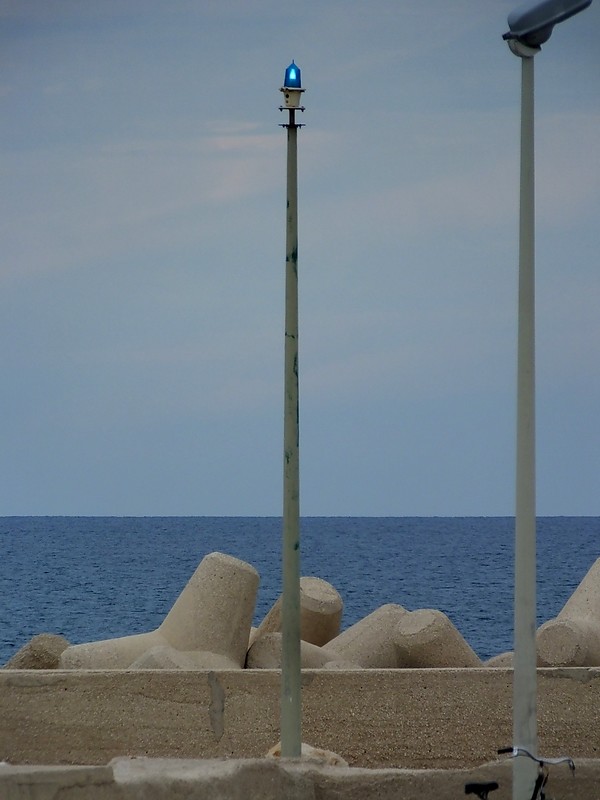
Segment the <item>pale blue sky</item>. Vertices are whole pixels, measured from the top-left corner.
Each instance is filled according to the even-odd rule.
[[[0,3],[1,268],[0,514],[275,515],[281,514],[285,156],[279,88],[292,57],[302,69],[306,110],[299,142],[301,459],[301,512],[306,515],[511,515],[514,511],[518,153],[520,65],[501,38],[512,3],[504,0],[448,0],[276,3],[269,0],[102,0],[5,0]],[[600,1],[559,27],[536,60],[538,479],[538,514],[600,515]]]

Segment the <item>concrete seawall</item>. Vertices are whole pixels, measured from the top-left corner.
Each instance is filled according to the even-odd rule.
[[[465,795],[465,782],[497,782],[500,788],[490,796],[490,800],[511,800],[511,765],[505,762],[488,764],[473,770],[369,770],[358,768],[328,767],[291,761],[280,762],[267,759],[204,761],[137,759],[116,759],[104,767],[0,767],[0,797],[4,800],[152,800],[282,800],[422,800],[454,800]],[[600,762],[583,760],[578,763],[575,777],[571,776],[568,769],[557,767],[552,772],[549,785],[554,796],[571,800],[597,800],[600,796]]]
[[[159,671],[5,671],[0,671],[0,759],[15,764],[70,764],[105,765],[117,756],[196,759],[233,758],[261,758],[279,738],[280,672],[268,670],[238,670],[213,672]],[[339,753],[353,768],[446,769],[473,768],[496,759],[497,747],[512,744],[512,672],[506,669],[470,669],[303,671],[303,742]],[[576,759],[597,759],[600,751],[600,668],[538,669],[540,752],[548,756],[568,754]]]

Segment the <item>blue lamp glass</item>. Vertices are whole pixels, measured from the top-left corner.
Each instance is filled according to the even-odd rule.
[[[301,69],[292,61],[285,71],[284,86],[286,88],[290,88],[301,89]]]

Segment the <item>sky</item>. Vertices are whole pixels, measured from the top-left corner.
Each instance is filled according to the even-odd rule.
[[[302,70],[304,112],[299,136],[300,506],[305,516],[511,516],[515,505],[516,380],[520,62],[501,39],[514,3],[503,0],[399,0],[274,2],[270,0],[51,0],[0,0],[0,146],[2,257],[0,261],[0,515],[280,515],[282,511],[286,136],[279,89],[292,58]],[[537,514],[600,516],[600,0],[559,26],[536,59],[536,318]]]

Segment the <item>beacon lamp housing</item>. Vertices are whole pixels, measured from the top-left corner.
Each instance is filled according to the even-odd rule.
[[[302,108],[301,103],[301,96],[304,90],[301,86],[301,69],[293,62],[286,68],[284,80],[284,84],[280,90],[284,96],[284,108],[294,109],[298,109]]]
[[[306,90],[287,87],[283,86],[280,90],[284,95],[284,108],[295,109],[302,108],[301,103],[301,95]]]

